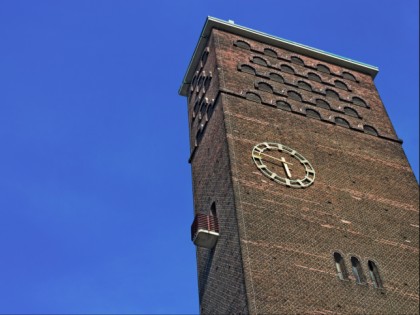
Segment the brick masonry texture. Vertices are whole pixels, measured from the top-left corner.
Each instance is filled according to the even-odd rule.
[[[205,91],[193,91],[188,98],[192,170],[195,212],[209,213],[212,202],[216,203],[220,227],[220,238],[214,250],[197,248],[200,307],[201,313],[226,314],[230,313],[277,314],[418,314],[419,294],[419,222],[418,185],[382,103],[370,76],[257,42],[214,29],[208,43],[209,55],[196,71],[212,74],[211,83]],[[265,141],[281,143],[296,150],[309,160],[316,172],[315,183],[306,189],[293,189],[270,180],[258,170],[251,157],[252,146]],[[295,84],[300,80],[307,82],[317,91],[333,90],[340,94],[340,101],[319,94],[238,70],[241,64],[251,65],[259,73],[277,72],[288,82]],[[310,103],[291,100],[284,92],[276,94],[256,89],[255,82],[268,82],[276,91],[295,90],[306,100],[321,98],[327,100],[335,110],[322,109]],[[194,106],[199,98],[213,100],[212,115],[193,117]],[[347,281],[338,278],[333,256],[334,251],[343,255],[350,276]],[[358,257],[367,280],[365,284],[357,284],[351,271],[350,256]],[[368,260],[374,261],[378,266],[384,289],[375,289],[368,273]],[[344,118],[350,123],[352,130],[335,124],[330,116]],[[344,106],[354,108],[360,114],[360,118],[350,117],[341,111]],[[313,119],[304,115],[307,108],[318,111],[324,120]],[[292,112],[275,107],[276,100],[287,101],[292,107]],[[365,100],[369,108],[354,105],[350,101],[354,95]],[[314,82],[304,77],[310,71],[322,77],[323,83]],[[363,125],[373,126],[381,137],[363,133]],[[314,70],[318,63],[328,66],[333,74],[327,74]],[[246,92],[258,93],[263,103],[252,101],[246,98]],[[281,63],[295,68],[295,75],[279,71]],[[251,62],[254,56],[264,58],[272,68]],[[336,78],[345,83],[350,91],[343,90],[332,86]],[[356,82],[339,77],[345,70],[358,78]],[[305,66],[288,63],[292,55],[302,59]],[[250,50],[235,46],[237,40],[244,40],[251,46]],[[277,58],[263,54],[268,47],[276,52]],[[201,124],[204,131],[198,141],[197,134]]]

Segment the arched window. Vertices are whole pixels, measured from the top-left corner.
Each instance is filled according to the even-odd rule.
[[[317,74],[313,73],[308,73],[308,79],[318,82],[322,82],[322,80]]]
[[[257,85],[258,89],[261,90],[266,91],[272,93],[273,93],[273,89],[272,86],[264,82],[259,82]]]
[[[216,217],[217,217],[217,214],[216,205],[214,201],[211,205],[210,211],[210,215]]]
[[[319,65],[318,63],[317,68],[318,71],[330,74],[330,70],[327,66],[320,64]]]
[[[250,50],[251,48],[251,47],[247,42],[240,40],[239,40],[235,42],[235,46],[245,49]]]
[[[284,83],[284,81],[283,77],[276,73],[270,73],[269,75],[270,79],[277,82]]]
[[[252,74],[256,75],[255,74],[255,69],[252,67],[248,65],[241,65],[240,68],[241,71]]]
[[[349,107],[344,107],[344,113],[347,115],[354,117],[359,118],[359,116],[356,110],[353,109]]]
[[[350,260],[351,260],[352,270],[354,276],[356,280],[356,283],[361,284],[366,283],[366,280],[363,271],[362,267],[359,260],[356,257],[352,256]]]
[[[321,120],[321,118],[320,114],[316,111],[311,109],[307,109],[306,111],[306,115],[309,117],[314,118],[320,120]]]
[[[348,90],[348,89],[347,85],[344,82],[337,80],[335,81],[334,82],[335,86],[341,89]]]
[[[337,99],[338,101],[339,97],[339,94],[336,92],[330,89],[327,89],[326,92],[326,96],[330,98]]]
[[[289,98],[299,101],[302,101],[302,99],[301,95],[296,92],[292,91],[288,91],[287,94]]]
[[[382,281],[380,276],[379,271],[376,265],[373,261],[369,260],[368,262],[369,274],[372,281],[374,287],[377,288],[383,288]]]
[[[294,69],[287,65],[281,65],[281,67],[280,67],[282,71],[289,73],[293,73],[293,74],[295,73]]]
[[[205,126],[204,123],[201,123],[199,126],[196,136],[196,142],[197,144],[200,143],[203,137],[204,133]]]
[[[316,99],[316,106],[322,108],[330,110],[331,109],[329,103],[324,100],[320,99]]]
[[[348,278],[348,274],[347,269],[345,265],[345,262],[341,254],[337,252],[334,252],[334,260],[337,272],[337,276],[338,276],[340,280],[347,280]]]
[[[253,62],[260,65],[265,66],[267,66],[268,65],[266,61],[267,60],[262,59],[264,58],[257,57],[253,57]]]
[[[291,111],[291,106],[287,102],[281,101],[277,101],[276,104],[277,108],[288,111]]]
[[[307,90],[308,91],[312,91],[312,87],[307,83],[303,81],[299,81],[298,83],[298,87],[301,89]]]
[[[363,128],[365,133],[376,136],[378,136],[378,134],[377,130],[373,127],[368,125],[364,125]]]
[[[338,126],[339,125],[343,127],[350,128],[350,126],[348,122],[345,119],[338,117],[335,118],[335,122]]]
[[[207,108],[207,115],[208,119],[210,119],[214,111],[214,103],[210,103]]]
[[[271,57],[277,58],[277,54],[274,50],[267,48],[264,49],[264,54]]]
[[[362,99],[358,97],[353,97],[352,100],[353,104],[364,107],[368,107],[365,101]]]
[[[347,72],[343,72],[342,76],[344,77],[342,78],[349,80],[357,82],[355,81],[357,81],[355,77],[351,74]]]
[[[193,110],[193,118],[195,118],[198,112],[200,103],[198,99],[197,99],[194,105]]]
[[[303,60],[301,58],[294,56],[291,57],[291,62],[296,64],[301,65],[303,66],[304,64]]]
[[[261,103],[261,99],[260,96],[255,93],[249,92],[247,92],[246,95],[246,99],[259,103]]]

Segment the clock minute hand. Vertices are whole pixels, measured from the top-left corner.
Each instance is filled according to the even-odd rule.
[[[260,152],[259,155],[263,155],[269,157],[273,159],[281,162],[285,164],[293,165],[292,163],[286,162],[284,158],[279,159],[267,154]]]

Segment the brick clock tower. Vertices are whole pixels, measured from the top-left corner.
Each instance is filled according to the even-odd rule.
[[[187,97],[190,138],[195,216],[191,229],[193,241],[197,248],[200,313],[305,314],[417,314],[419,304],[419,224],[418,185],[373,82],[378,68],[210,17],[206,21],[179,92]]]

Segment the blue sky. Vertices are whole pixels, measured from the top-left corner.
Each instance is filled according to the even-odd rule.
[[[364,0],[347,1],[325,0],[290,1],[107,1],[14,1],[0,1],[0,251],[0,313],[106,313],[163,314],[198,313],[198,304],[195,253],[189,233],[193,216],[186,105],[186,100],[177,93],[205,20],[209,15],[264,32],[379,67],[376,85],[399,137],[404,140],[404,149],[418,179],[419,173],[419,41],[418,1]]]

